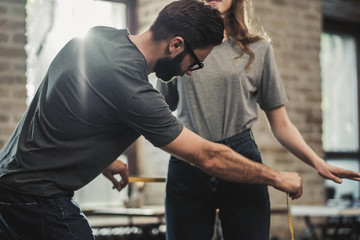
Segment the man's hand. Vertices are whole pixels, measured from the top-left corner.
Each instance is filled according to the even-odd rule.
[[[340,168],[330,165],[324,161],[316,167],[316,168],[320,176],[321,176],[326,179],[332,180],[336,183],[342,183],[342,178],[344,178],[352,180],[360,181],[360,173],[353,171]]]
[[[277,179],[277,182],[272,186],[275,188],[286,193],[289,193],[289,195],[293,200],[296,199],[300,198],[302,194],[302,182],[301,178],[298,173],[288,172],[279,172],[280,174],[279,179]]]
[[[119,191],[121,191],[128,183],[128,177],[129,173],[128,172],[128,166],[119,160],[115,160],[112,164],[103,171],[103,175],[107,178],[114,184],[113,188],[115,188]],[[118,181],[114,176],[114,175],[119,174],[121,177],[121,181]]]

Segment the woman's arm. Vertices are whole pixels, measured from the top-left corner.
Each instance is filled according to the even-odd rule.
[[[332,180],[337,183],[341,183],[342,182],[341,178],[346,178],[354,180],[360,181],[360,173],[335,167],[327,163],[314,152],[308,145],[304,140],[297,128],[293,124],[290,120],[287,114],[285,106],[282,106],[277,108],[265,111],[268,120],[271,128],[271,130],[276,138],[283,146],[297,157],[309,165],[315,168],[322,177]]]

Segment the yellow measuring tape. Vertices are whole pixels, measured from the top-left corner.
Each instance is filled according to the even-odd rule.
[[[287,207],[288,223],[291,235],[291,240],[294,240],[294,232],[292,224],[290,212],[289,199],[289,194],[287,194],[286,197]]]
[[[166,178],[159,178],[143,177],[130,177],[128,178],[129,182],[166,182]]]

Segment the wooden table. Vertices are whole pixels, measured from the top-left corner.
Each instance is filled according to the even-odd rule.
[[[94,227],[107,226],[132,225],[160,224],[164,223],[164,219],[165,213],[164,207],[160,206],[151,206],[153,207],[139,208],[133,208],[111,207],[99,207],[91,209],[83,210],[88,219],[90,226]]]
[[[360,234],[360,220],[359,222],[360,214],[360,207],[348,207],[350,208],[342,207],[323,206],[309,205],[292,205],[290,208],[290,212],[291,216],[303,216],[307,227],[306,231],[311,238],[309,239],[320,239],[317,235],[315,231],[316,227],[311,221],[311,217],[326,217],[327,220],[325,224],[321,226],[322,232],[322,240],[327,236],[327,232],[330,228],[334,229],[334,233],[332,235],[334,240],[339,233],[339,229],[346,227],[351,229],[352,233],[350,234]]]
[[[91,209],[83,210],[93,231],[94,236],[100,239],[111,239],[115,236],[121,236],[121,239],[138,239],[141,235],[141,239],[147,239],[154,235],[162,237],[158,239],[165,239],[166,230],[164,217],[165,213],[163,206],[155,207],[153,206],[148,208],[134,208],[112,207],[96,207]]]

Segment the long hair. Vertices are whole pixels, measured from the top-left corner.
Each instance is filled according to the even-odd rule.
[[[245,53],[249,54],[250,59],[245,68],[246,69],[250,69],[250,65],[253,63],[255,56],[254,52],[249,48],[249,44],[258,41],[262,39],[269,39],[265,32],[256,28],[256,26],[252,24],[252,8],[251,4],[249,0],[232,0],[232,4],[230,8],[224,15],[224,21],[226,33],[227,35],[232,37],[237,45],[241,48],[242,51],[238,57],[239,59]],[[250,33],[249,27],[250,29],[256,33]]]

